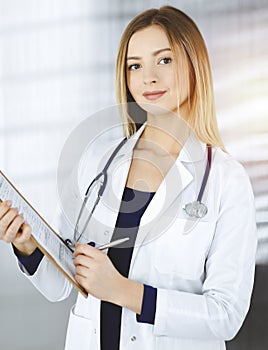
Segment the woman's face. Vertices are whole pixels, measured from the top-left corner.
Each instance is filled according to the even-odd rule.
[[[127,54],[127,60],[126,64],[127,74],[127,84],[130,92],[137,103],[145,110],[149,113],[156,115],[161,114],[165,111],[170,111],[176,113],[178,112],[178,101],[181,107],[183,103],[187,103],[188,89],[188,69],[186,64],[183,64],[183,60],[178,57],[178,71],[175,71],[174,53],[171,50],[167,36],[160,26],[156,25],[152,25],[133,34],[129,42]],[[176,85],[176,74],[178,78],[178,89]],[[180,90],[180,96],[177,95]]]

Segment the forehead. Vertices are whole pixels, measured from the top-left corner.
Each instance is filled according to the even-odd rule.
[[[164,30],[158,25],[152,25],[138,31],[133,34],[129,41],[128,48],[128,55],[137,54],[140,52],[148,52],[163,48],[169,48],[170,46],[168,38]]]

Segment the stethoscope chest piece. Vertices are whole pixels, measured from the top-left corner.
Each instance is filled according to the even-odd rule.
[[[199,218],[203,218],[207,213],[208,210],[206,205],[198,201],[194,201],[185,205],[183,209],[184,209],[187,214],[191,217]]]

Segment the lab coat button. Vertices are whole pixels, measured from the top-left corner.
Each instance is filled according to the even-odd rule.
[[[136,336],[132,336],[131,339],[131,341],[136,341]]]
[[[104,230],[104,235],[106,235],[106,237],[109,233],[109,231],[107,229],[105,232]]]

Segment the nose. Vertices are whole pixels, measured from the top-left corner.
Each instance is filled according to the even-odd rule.
[[[154,68],[152,67],[144,67],[143,72],[143,81],[145,85],[155,84],[158,80],[158,78]]]

